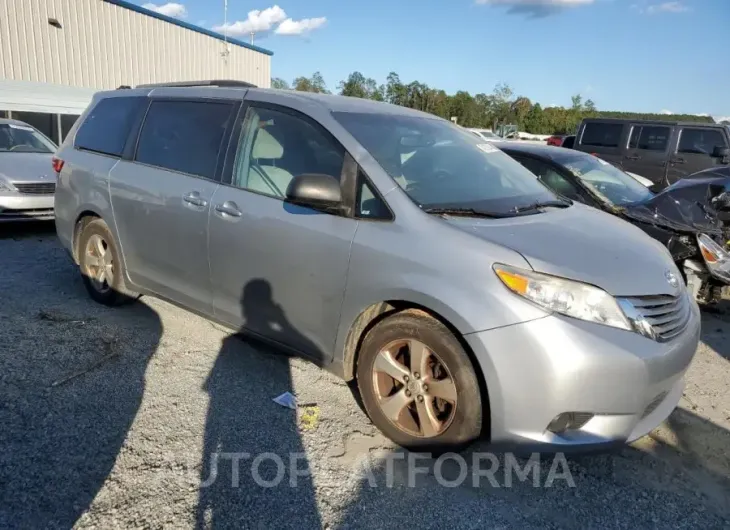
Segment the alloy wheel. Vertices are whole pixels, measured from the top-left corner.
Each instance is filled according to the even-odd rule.
[[[447,368],[438,355],[421,342],[414,339],[405,339],[389,343],[378,352],[373,365],[373,383],[379,407],[386,417],[397,427],[409,435],[426,438],[431,438],[439,435],[447,429],[454,417],[457,405],[457,393],[454,380]]]
[[[111,250],[108,244],[101,235],[93,234],[86,243],[84,262],[85,266],[85,272],[96,290],[100,293],[104,293],[108,292],[113,284],[114,267]]]

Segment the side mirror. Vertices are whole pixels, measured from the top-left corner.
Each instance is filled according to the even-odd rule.
[[[303,174],[295,177],[290,183],[287,189],[286,194],[287,200],[292,203],[317,209],[330,209],[339,207],[342,203],[342,198],[341,189],[339,181],[330,175],[322,174]]]
[[[713,151],[712,156],[718,158],[726,158],[730,157],[730,148],[718,146],[715,146]]]

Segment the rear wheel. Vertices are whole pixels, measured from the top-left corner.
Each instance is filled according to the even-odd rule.
[[[443,324],[422,311],[408,310],[386,318],[371,329],[363,341],[357,367],[357,379],[364,406],[373,423],[389,438],[405,448],[427,451],[459,450],[479,436],[482,423],[481,395],[477,378],[471,361],[458,340]]]
[[[131,302],[137,298],[138,294],[127,290],[124,281],[123,269],[116,244],[108,227],[102,219],[95,219],[84,226],[79,237],[79,265],[84,284],[91,298],[102,304],[112,306]]]

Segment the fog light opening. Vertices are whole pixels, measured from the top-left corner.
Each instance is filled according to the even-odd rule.
[[[591,413],[583,412],[564,412],[555,417],[550,423],[547,428],[547,430],[555,434],[560,434],[566,432],[566,431],[577,430],[581,428],[595,416]]]

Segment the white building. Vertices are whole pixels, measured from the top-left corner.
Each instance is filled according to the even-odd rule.
[[[143,8],[122,0],[0,0],[0,117],[12,117],[32,124],[56,142],[64,136],[96,91],[146,83],[227,79],[246,81],[261,87],[270,87],[270,65],[272,52]]]

